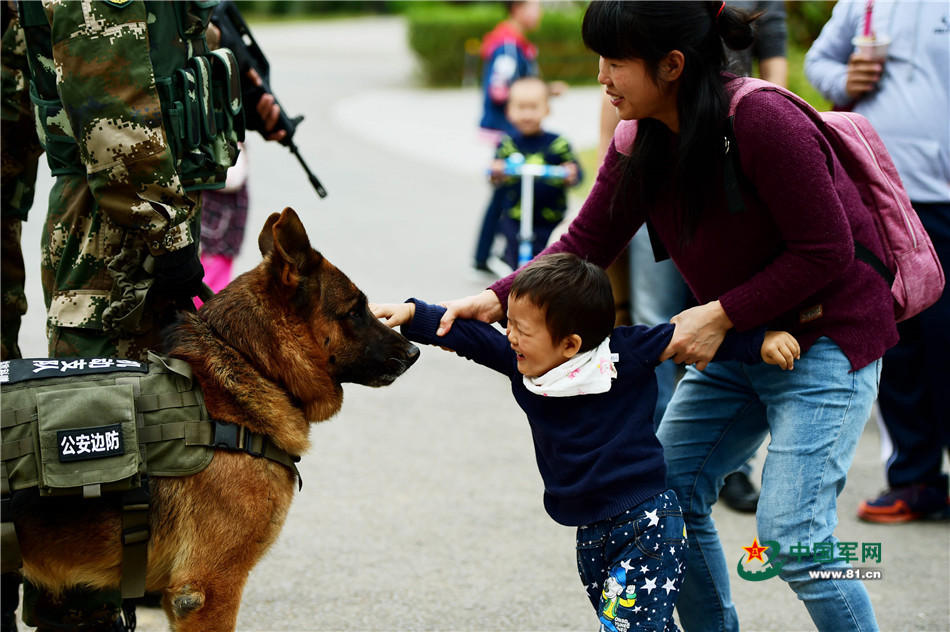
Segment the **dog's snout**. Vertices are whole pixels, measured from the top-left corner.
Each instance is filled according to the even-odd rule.
[[[419,348],[415,345],[410,344],[406,352],[406,358],[405,362],[407,368],[411,366],[420,356],[420,352]]]

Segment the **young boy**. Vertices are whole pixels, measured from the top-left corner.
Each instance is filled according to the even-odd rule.
[[[550,516],[562,525],[577,526],[578,571],[604,630],[623,632],[638,622],[657,630],[676,629],[671,617],[685,567],[686,532],[677,496],[666,487],[663,451],[653,431],[653,415],[657,393],[654,366],[673,335],[673,324],[614,328],[614,303],[608,278],[602,269],[565,252],[537,258],[520,272],[510,290],[506,334],[483,322],[458,320],[442,338],[435,334],[444,309],[414,299],[402,304],[372,306],[372,312],[390,326],[402,325],[402,333],[414,341],[442,346],[508,376],[515,399],[528,416],[544,488],[544,505]],[[759,331],[727,335],[715,359],[755,362],[759,359],[789,370],[800,353],[798,343],[789,333]]]
[[[541,79],[531,77],[516,80],[511,86],[506,112],[515,131],[504,136],[498,144],[491,168],[493,182],[498,188],[493,197],[500,206],[502,231],[507,240],[504,260],[513,269],[517,268],[521,206],[521,178],[504,175],[505,160],[515,153],[523,154],[525,163],[558,165],[568,170],[565,179],[539,178],[534,179],[533,224],[534,237],[533,255],[545,248],[552,231],[563,218],[567,209],[567,188],[578,184],[582,176],[581,169],[568,141],[559,135],[545,131],[542,127],[543,120],[549,113],[549,88]]]

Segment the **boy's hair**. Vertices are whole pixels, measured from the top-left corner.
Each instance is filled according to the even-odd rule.
[[[519,78],[512,82],[509,88],[509,96],[514,89],[515,91],[517,86],[521,86],[538,85],[542,90],[546,102],[550,97],[550,93],[548,84],[538,77],[534,76],[525,76]]]
[[[553,342],[557,343],[573,333],[582,338],[581,352],[595,348],[614,330],[615,308],[610,282],[605,271],[598,266],[569,253],[556,253],[537,258],[518,273],[510,289],[510,296],[526,299],[545,311],[545,321]]]

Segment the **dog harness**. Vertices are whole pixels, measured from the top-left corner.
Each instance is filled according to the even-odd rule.
[[[123,553],[121,589],[124,599],[144,595],[149,527],[149,476],[174,477],[193,475],[210,465],[216,449],[245,452],[252,456],[270,459],[292,470],[302,488],[302,480],[296,467],[299,458],[274,445],[267,436],[254,433],[239,425],[210,419],[198,384],[193,379],[190,367],[182,360],[149,353],[148,363],[111,358],[75,358],[11,360],[0,363],[2,450],[0,457],[0,509],[2,513],[2,573],[17,570],[22,563],[10,509],[13,493],[35,487],[41,496],[81,495],[88,498],[109,497],[121,504]]]

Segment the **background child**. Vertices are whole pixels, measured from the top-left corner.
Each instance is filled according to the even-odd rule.
[[[507,2],[508,14],[506,19],[498,24],[483,38],[481,52],[483,63],[482,89],[484,102],[480,127],[490,134],[496,134],[495,142],[500,134],[514,131],[505,116],[505,109],[509,96],[509,90],[512,83],[521,77],[538,75],[537,56],[537,47],[528,40],[525,34],[537,28],[540,22],[542,10],[538,0]]]
[[[537,47],[528,40],[526,34],[539,26],[542,14],[541,4],[539,0],[506,1],[507,17],[483,37],[481,47],[483,113],[479,124],[481,136],[495,148],[504,133],[513,133],[515,129],[507,118],[506,109],[512,84],[520,78],[539,76]],[[479,232],[474,259],[475,270],[489,271],[488,262],[495,237],[499,227],[501,208],[497,200],[497,195],[493,194],[484,214]],[[567,84],[562,81],[553,81],[548,85],[554,95],[566,92]]]
[[[495,147],[503,135],[514,130],[506,116],[506,108],[511,84],[520,77],[538,76],[537,49],[526,37],[525,33],[538,27],[542,12],[539,0],[507,2],[507,17],[482,38],[481,52],[483,62],[482,81],[483,113],[479,124],[482,138]],[[501,210],[498,201],[497,190],[493,192],[483,217],[477,241],[474,259],[475,270],[488,271],[488,261],[498,228]]]
[[[219,291],[231,281],[233,274],[233,264],[240,251],[244,236],[249,204],[248,178],[249,172],[247,149],[242,142],[236,163],[228,170],[225,186],[218,190],[202,191],[202,208],[200,238],[201,249],[200,260],[204,270],[204,283],[215,293]],[[194,297],[195,306],[200,308],[203,303],[199,298]]]
[[[614,631],[644,623],[655,629],[677,629],[671,618],[685,568],[686,533],[681,508],[674,492],[666,488],[663,452],[653,430],[653,413],[657,393],[654,368],[672,336],[674,325],[614,327],[614,304],[609,280],[602,269],[571,254],[561,253],[537,258],[520,272],[511,288],[505,335],[487,323],[459,319],[443,337],[435,335],[444,309],[414,299],[402,304],[370,306],[374,314],[390,326],[402,325],[402,333],[414,341],[440,345],[510,377],[513,395],[528,417],[545,490],[544,505],[551,518],[562,524],[577,527],[577,555],[579,575],[605,629]],[[790,370],[800,351],[797,342],[789,333],[759,331],[728,334],[715,359],[762,360]]]
[[[544,249],[553,230],[563,218],[567,209],[567,188],[578,184],[582,176],[581,168],[568,141],[559,135],[545,131],[542,127],[543,120],[549,113],[549,89],[541,79],[531,77],[519,79],[511,85],[506,112],[514,130],[502,137],[497,147],[492,167],[492,180],[498,187],[495,197],[501,209],[501,229],[507,240],[504,260],[513,269],[517,268],[521,204],[521,179],[503,174],[505,160],[515,153],[523,154],[526,163],[558,165],[566,167],[567,175],[564,179],[534,178],[533,223],[534,239],[532,256]]]

